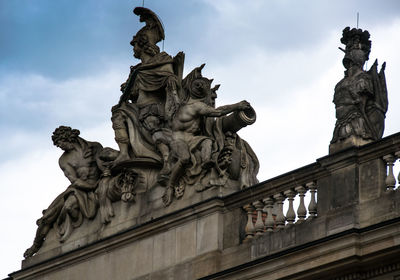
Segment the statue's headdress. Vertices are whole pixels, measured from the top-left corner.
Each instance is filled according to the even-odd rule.
[[[205,65],[205,64],[200,65],[202,66],[197,67],[193,70],[183,79],[182,84],[183,89],[185,93],[187,99],[190,95],[191,96],[195,98],[203,98],[211,94],[211,85],[213,81],[213,79],[208,79],[204,77],[203,77],[201,72]]]
[[[140,17],[140,22],[145,22],[146,25],[137,32],[130,43],[132,46],[137,42],[141,47],[145,46],[149,46],[154,47],[160,41],[165,39],[164,30],[161,21],[155,13],[149,9],[142,7],[136,7],[132,12]],[[158,51],[159,53],[159,48]]]
[[[346,44],[345,50],[339,48],[346,53],[345,57],[344,62],[345,65],[345,60],[351,57],[351,55],[352,51],[356,50],[357,51],[362,51],[364,54],[365,61],[369,60],[369,56],[371,49],[371,41],[369,40],[370,36],[369,32],[366,30],[358,29],[354,28],[350,29],[350,27],[346,27],[343,31],[341,41],[345,46]]]

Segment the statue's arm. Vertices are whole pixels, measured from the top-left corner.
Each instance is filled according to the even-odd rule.
[[[203,116],[214,117],[218,117],[226,115],[234,111],[240,110],[244,110],[250,108],[250,104],[246,101],[242,101],[234,104],[221,106],[217,108],[214,108],[203,103],[200,104],[202,104],[199,108],[199,114]]]
[[[64,174],[68,179],[71,183],[72,186],[77,179],[77,175],[75,170],[68,162],[67,158],[66,158],[63,156],[61,156],[59,160],[59,165],[62,170]]]
[[[68,187],[73,187],[84,190],[91,190],[95,188],[96,186],[89,183],[79,178],[78,177],[75,168],[70,165],[65,159],[61,157],[59,161],[60,168],[61,168],[64,174],[72,184]]]
[[[121,89],[122,95],[121,93],[120,99],[118,104],[120,105],[121,104],[130,100],[135,103],[135,99],[138,97],[133,96],[132,91],[133,86],[135,79],[135,72],[139,65],[141,65],[142,64],[138,64],[138,65],[130,67],[130,72],[128,78],[125,83],[121,84]]]

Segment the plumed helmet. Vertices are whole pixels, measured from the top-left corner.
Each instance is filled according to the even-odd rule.
[[[135,43],[144,44],[156,45],[160,41],[165,39],[164,30],[161,22],[157,15],[154,12],[147,8],[141,7],[136,7],[132,12],[140,17],[140,22],[145,22],[146,25],[137,32],[133,39],[130,43],[133,46]]]

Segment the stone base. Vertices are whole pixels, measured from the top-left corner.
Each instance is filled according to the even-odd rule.
[[[338,141],[329,145],[329,154],[332,154],[351,147],[358,147],[370,143],[374,141],[372,139],[366,140],[360,137],[356,136],[351,136],[351,137],[344,139],[346,140]]]
[[[82,225],[74,230],[66,241],[61,243],[58,238],[54,228],[51,229],[39,251],[33,256],[22,261],[22,269],[33,265],[64,254],[100,241],[114,235],[131,229],[144,224],[168,214],[172,214],[188,207],[195,207],[195,205],[207,200],[224,196],[239,190],[239,186],[234,186],[231,181],[227,186],[221,187],[211,187],[201,192],[196,191],[194,187],[187,187],[182,198],[178,199],[174,198],[173,202],[167,207],[163,206],[162,197],[166,188],[155,185],[146,192],[138,192],[134,202],[130,202],[116,201],[113,205],[115,215],[108,224],[102,224],[98,215],[92,220],[85,219]]]

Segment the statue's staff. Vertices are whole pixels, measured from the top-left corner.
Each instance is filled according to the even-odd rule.
[[[131,66],[131,71],[127,81],[124,88],[118,104],[120,105],[124,102],[128,101],[129,100],[130,92],[138,72],[137,69],[139,67]]]

